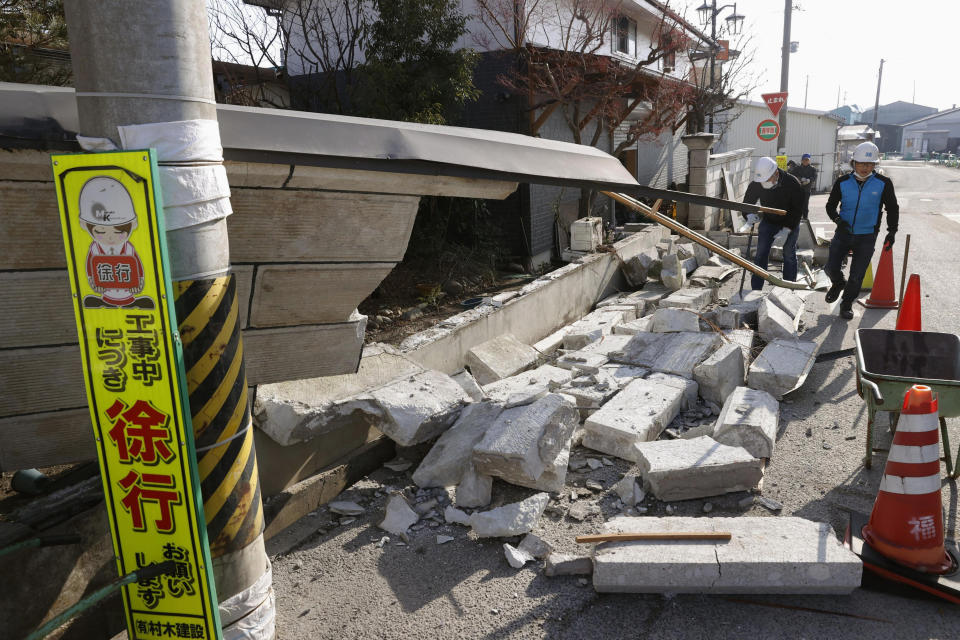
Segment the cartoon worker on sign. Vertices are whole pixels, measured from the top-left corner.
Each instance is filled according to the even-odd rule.
[[[137,225],[137,217],[131,197],[124,186],[117,180],[110,177],[98,176],[87,181],[81,189],[79,200],[79,220],[93,240],[88,251],[86,263],[86,272],[89,284],[98,295],[86,295],[83,300],[83,308],[127,308],[154,309],[156,303],[148,296],[136,296],[144,287],[143,265],[134,247],[128,240]]]

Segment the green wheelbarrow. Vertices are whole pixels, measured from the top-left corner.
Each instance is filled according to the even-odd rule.
[[[947,473],[950,478],[958,477],[957,463],[951,458],[949,437],[945,417],[960,417],[960,338],[952,334],[917,331],[901,331],[878,329],[858,329],[856,336],[857,376],[857,392],[867,403],[868,415],[864,466],[869,469],[873,452],[878,450],[873,448],[873,429],[877,410],[894,412],[891,422],[895,426],[907,390],[914,384],[928,385],[937,394],[939,416]],[[960,463],[960,450],[956,460]]]

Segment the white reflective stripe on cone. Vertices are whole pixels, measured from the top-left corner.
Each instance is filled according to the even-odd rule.
[[[890,493],[917,495],[932,493],[940,491],[940,479],[939,475],[933,475],[921,477],[905,477],[890,475],[884,475],[881,481],[880,490]]]
[[[939,443],[935,444],[920,446],[912,446],[895,444],[891,446],[887,460],[892,462],[920,464],[938,461],[940,456],[940,448]]]
[[[896,430],[907,432],[922,432],[934,430],[939,427],[938,416],[937,412],[925,414],[901,414],[897,423]]]

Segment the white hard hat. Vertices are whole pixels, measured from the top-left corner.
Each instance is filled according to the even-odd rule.
[[[101,176],[88,180],[81,189],[79,200],[79,219],[84,222],[96,225],[115,226],[130,223],[136,228],[137,218],[131,197],[126,189],[117,179]]]
[[[854,151],[853,158],[854,162],[859,162],[878,163],[880,158],[879,149],[873,142],[863,142],[856,147]]]
[[[759,182],[764,182],[770,179],[774,174],[778,168],[776,161],[769,157],[761,157],[757,159],[754,167],[753,176],[753,180]]]

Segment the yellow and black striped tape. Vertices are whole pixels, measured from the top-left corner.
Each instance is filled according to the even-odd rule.
[[[263,529],[263,512],[244,368],[239,309],[235,277],[231,275],[217,278],[174,282],[175,305],[183,347],[191,412],[197,452],[201,489],[212,558],[244,548],[259,536]]]

